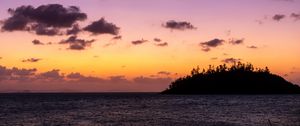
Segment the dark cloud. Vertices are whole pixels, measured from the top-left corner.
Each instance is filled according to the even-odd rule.
[[[244,43],[244,39],[235,39],[233,38],[229,40],[229,43],[233,45],[237,45],[242,44]]]
[[[3,23],[2,30],[7,31],[13,31],[17,30],[28,31],[34,31],[36,34],[41,35],[61,35],[60,31],[59,33],[59,28],[66,28],[71,27],[75,22],[84,20],[88,17],[87,16],[86,14],[81,12],[79,8],[74,6],[66,7],[61,6],[63,5],[57,4],[50,4],[46,5],[42,5],[36,8],[32,6],[22,6],[18,7],[15,9],[8,9],[8,13],[12,16],[7,19],[3,21]]]
[[[69,49],[74,50],[83,50],[87,48],[85,47],[90,47],[93,42],[95,42],[95,40],[94,39],[90,40],[78,39],[77,36],[73,35],[75,36],[70,36],[68,39],[64,40],[63,39],[60,43],[59,41],[59,44],[69,44]]]
[[[146,88],[151,88],[156,87],[159,91],[161,88],[165,88],[165,86],[166,86],[173,80],[170,78],[161,78],[157,77],[151,78],[153,77],[149,77],[139,76],[141,77],[137,77],[133,79],[133,83],[140,85],[150,86]]]
[[[65,77],[59,73],[61,71],[57,69],[53,69],[53,70],[42,73],[38,75],[39,80],[40,79],[51,80],[61,80]]]
[[[80,29],[78,24],[74,24],[70,30],[69,28],[66,32],[67,35],[76,35],[82,30]]]
[[[25,59],[21,61],[23,62],[27,62],[34,63],[39,61],[43,59],[37,58],[28,58],[30,59]]]
[[[154,38],[153,41],[157,42],[161,42],[162,40],[159,38]]]
[[[37,24],[39,25],[35,25],[31,27],[35,30],[35,34],[40,35],[54,36],[55,35],[64,35],[60,32],[59,28],[51,27],[47,27],[46,25],[42,24]]]
[[[223,44],[225,41],[221,39],[216,39],[218,38],[205,42],[201,42],[200,45],[201,47],[202,45],[202,50],[206,52],[210,51],[211,48],[214,48],[219,46]]]
[[[95,35],[102,34],[108,34],[117,35],[119,34],[119,30],[120,28],[116,26],[116,25],[112,23],[108,23],[104,18],[101,18],[100,20],[92,22],[92,23],[84,28],[83,29],[83,30],[88,31]]]
[[[247,46],[247,48],[253,49],[257,49],[258,47],[253,45],[251,46]]]
[[[39,40],[35,39],[31,42],[35,45],[44,45],[44,43],[43,43]]]
[[[31,28],[27,27],[27,24],[29,21],[30,20],[25,17],[20,15],[21,16],[14,16],[8,19],[3,22],[3,25],[1,29],[4,31],[9,31],[20,30],[24,30],[29,31],[30,29]]]
[[[19,69],[15,67],[14,66],[11,70],[11,74],[13,75],[22,76],[29,76],[34,75],[37,70],[38,69],[32,68],[34,69],[26,69],[22,68],[24,69]]]
[[[171,20],[167,21],[165,24],[161,25],[166,28],[178,30],[182,30],[193,29],[197,29],[197,28],[193,26],[190,22],[182,21],[178,21]]]
[[[165,71],[160,71],[156,74],[161,75],[171,75],[171,72]]]
[[[140,39],[142,40],[137,40],[130,42],[134,45],[137,45],[142,44],[146,42],[148,42],[148,40]]]
[[[120,75],[116,76],[110,76],[109,79],[111,83],[118,84],[130,83],[131,82],[124,77],[126,76]]]
[[[67,75],[66,74],[66,78],[71,79],[79,79],[84,77],[84,76],[77,72],[75,73],[71,72],[73,73],[71,73]]]
[[[284,17],[285,19],[285,15],[281,14],[277,14],[273,16],[272,19],[276,21],[279,21],[283,19]]]
[[[225,58],[227,59],[222,60],[222,62],[227,63],[237,63],[237,62],[241,61],[241,59],[231,58]]]
[[[166,42],[162,42],[164,43],[157,43],[154,45],[163,47],[165,46],[168,46],[168,43]]]
[[[23,81],[30,80],[30,78],[34,75],[37,70],[38,69],[32,68],[34,69],[21,69],[14,67],[10,69],[0,65],[0,82],[4,81],[5,80],[16,81],[20,80],[18,81]]]
[[[292,13],[290,16],[296,20],[300,20],[300,14]]]
[[[100,78],[101,77],[87,76],[83,75],[77,72],[73,72],[69,74],[64,75],[57,69],[50,70],[45,72],[37,73],[37,69],[20,69],[14,67],[10,69],[0,65],[0,82],[1,86],[0,91],[9,90],[20,91],[24,90],[24,85],[34,91],[43,91],[51,89],[54,91],[60,91],[63,89],[68,89],[72,90],[76,89],[79,91],[90,91],[94,92],[99,91],[160,91],[166,88],[171,83],[172,79],[168,77],[149,77],[139,76],[134,78],[130,80],[125,78],[126,77],[121,75],[115,76],[111,76],[106,79]],[[12,84],[16,86],[11,87]]]

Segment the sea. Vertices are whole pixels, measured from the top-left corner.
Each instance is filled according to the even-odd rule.
[[[0,126],[120,126],[197,126],[300,126],[300,95],[164,95],[157,93],[8,93],[0,95]]]

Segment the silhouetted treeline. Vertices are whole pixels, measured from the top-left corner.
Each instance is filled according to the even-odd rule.
[[[167,89],[161,93],[166,94],[296,94],[300,94],[300,87],[287,81],[283,78],[277,75],[271,73],[267,67],[263,69],[259,68],[254,68],[252,64],[248,63],[246,64],[239,62],[229,67],[226,66],[226,64],[220,65],[216,67],[210,65],[206,71],[205,69],[201,70],[199,67],[195,68],[191,71],[191,75],[185,76],[187,77],[180,78],[171,83],[168,89]]]

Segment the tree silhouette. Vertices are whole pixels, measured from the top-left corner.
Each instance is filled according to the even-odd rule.
[[[268,67],[263,69],[259,68],[254,68],[253,64],[237,62],[229,67],[225,64],[217,66],[209,65],[207,70],[203,69],[202,72],[199,67],[193,68],[190,75],[183,77],[179,78],[173,82],[171,84],[168,89],[165,90],[161,93],[166,94],[300,94],[300,87],[287,81],[283,78],[277,75],[270,73]]]

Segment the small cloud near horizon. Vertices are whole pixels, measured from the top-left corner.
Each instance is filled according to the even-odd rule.
[[[253,45],[251,46],[247,46],[247,48],[254,49],[258,49],[258,47]]]
[[[156,74],[161,75],[171,75],[171,72],[165,71],[160,71]]]
[[[236,63],[241,61],[241,59],[231,58],[227,58],[225,59],[224,59],[220,62],[229,63],[233,63],[231,64]]]
[[[37,58],[28,58],[30,59],[25,59],[21,61],[25,63],[27,62],[32,63],[38,62],[43,59]]]

